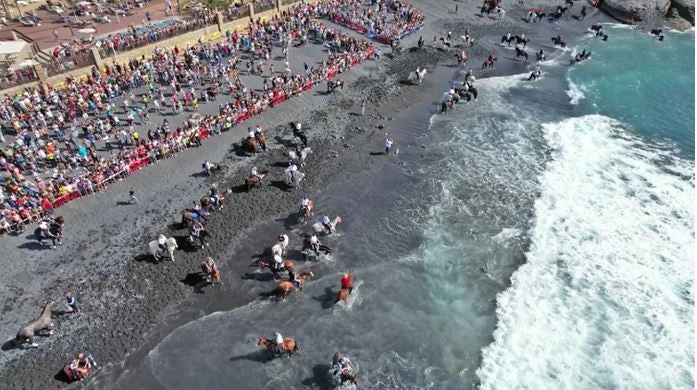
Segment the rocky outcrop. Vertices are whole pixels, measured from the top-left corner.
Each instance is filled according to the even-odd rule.
[[[628,23],[643,20],[647,15],[657,11],[666,16],[671,4],[671,0],[601,0],[600,4],[600,8],[604,10],[615,18],[623,22]],[[694,0],[682,0],[687,2],[692,1],[694,4]]]
[[[695,15],[695,0],[671,0],[671,8],[677,11],[680,17],[690,22],[693,27],[695,24],[694,13]]]

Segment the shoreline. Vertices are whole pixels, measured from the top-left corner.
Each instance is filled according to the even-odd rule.
[[[227,207],[221,212],[214,213],[209,225],[214,232],[214,242],[209,250],[196,253],[178,252],[176,264],[165,263],[155,264],[133,261],[133,256],[128,250],[111,252],[123,257],[127,263],[119,265],[115,269],[124,271],[124,275],[115,275],[110,272],[87,276],[98,283],[115,283],[125,291],[133,290],[131,283],[140,284],[141,291],[155,292],[153,297],[132,297],[120,304],[119,313],[113,313],[111,317],[123,317],[125,325],[143,321],[136,329],[120,330],[118,326],[96,342],[91,338],[83,337],[73,341],[75,348],[90,347],[90,351],[102,349],[106,353],[94,352],[97,363],[106,364],[103,374],[96,375],[94,385],[98,386],[100,375],[109,375],[111,369],[118,371],[119,366],[137,365],[138,357],[147,352],[147,347],[168,333],[168,327],[148,329],[149,324],[161,322],[171,325],[168,319],[174,310],[189,306],[193,320],[202,313],[216,311],[221,308],[218,299],[223,293],[226,298],[224,306],[248,303],[257,299],[251,292],[239,291],[234,287],[239,276],[233,269],[232,260],[219,260],[225,284],[223,291],[218,291],[216,286],[207,287],[203,296],[191,293],[192,287],[180,282],[186,273],[196,272],[197,259],[206,253],[219,254],[235,252],[235,248],[256,228],[294,211],[300,192],[294,191],[288,192],[280,191],[270,183],[279,178],[279,168],[272,168],[274,164],[284,160],[280,148],[276,147],[266,155],[251,159],[238,159],[233,152],[226,153],[225,160],[232,160],[236,166],[225,171],[223,178],[216,178],[215,182],[238,185],[242,172],[246,172],[252,164],[273,170],[273,176],[261,191],[253,190],[251,194],[233,194],[234,211]],[[410,106],[400,99],[417,96],[411,103],[420,104],[428,99],[423,87],[400,86],[398,73],[407,72],[420,61],[411,58],[406,65],[383,61],[377,64],[370,62],[350,72],[359,71],[361,75],[348,84],[348,91],[332,96],[326,105],[336,109],[333,117],[325,111],[318,111],[313,121],[306,121],[316,134],[329,127],[335,133],[322,140],[311,139],[311,146],[314,152],[309,161],[307,169],[308,175],[304,188],[310,188],[312,194],[320,192],[325,183],[346,180],[379,166],[379,160],[364,166],[365,154],[380,147],[380,138],[369,140],[369,135],[379,133],[374,126],[379,123],[391,128],[389,118],[394,118],[391,112],[399,108],[406,111]],[[6,384],[15,384],[19,387],[36,388],[61,387],[63,383],[39,377],[46,373],[58,371],[63,365],[55,366],[44,362],[66,360],[69,356],[56,357],[59,353],[51,352],[59,342],[55,336],[49,343],[41,339],[42,347],[36,352],[28,352],[5,366],[0,376]],[[356,92],[363,84],[371,85],[377,90],[382,90],[378,77],[367,77],[368,69],[389,67],[385,74],[390,73],[396,78],[393,87],[400,87],[401,91],[376,110],[368,110],[367,115],[356,124],[353,120],[358,118],[350,114],[357,109],[356,102],[351,97],[362,94]],[[160,228],[173,220],[171,210],[179,207],[171,203],[188,204],[186,196],[171,196],[170,209],[158,212],[154,210],[148,212],[149,222],[133,221],[137,230],[131,235],[136,238],[132,247],[136,248],[135,252],[142,254],[145,245],[152,235],[147,233]],[[298,117],[296,112],[303,107],[286,108],[284,115],[274,110],[266,113],[254,121],[277,123],[267,128],[267,133],[277,135],[273,143],[288,142],[291,135],[286,123]],[[504,61],[505,49],[493,47],[502,53],[495,69],[487,77],[521,73],[518,64]],[[443,53],[441,62],[436,61],[437,73],[453,72],[454,68],[450,66],[455,49],[449,53],[428,48],[424,50],[428,60],[433,59],[432,53]],[[125,186],[132,186],[133,177],[125,181],[131,184],[121,183],[110,187],[106,194],[100,194],[91,199],[85,199],[86,207],[96,207],[97,197],[114,200],[115,192],[124,192]],[[482,50],[470,55],[472,67],[476,69],[487,45],[492,44],[488,40],[494,39],[501,28],[486,26],[481,30],[490,29],[491,33],[478,37],[485,40]],[[31,367],[23,373],[12,370],[26,358],[41,359],[43,367]],[[92,329],[92,324],[82,323],[61,330],[74,334],[83,331],[99,333],[103,330]],[[433,20],[427,19],[428,29],[414,35],[424,35],[427,42],[426,31],[442,31],[436,25],[444,19]],[[197,188],[188,192],[203,193],[209,181],[199,181]],[[148,340],[146,344],[133,354],[132,341]],[[263,209],[255,200],[255,196],[261,196],[266,205],[271,205],[270,209]],[[99,308],[88,305],[90,311],[113,310],[106,306]],[[206,310],[196,310],[193,306],[207,301]],[[417,54],[406,50],[397,60]],[[139,312],[135,307],[149,305],[147,313]],[[404,46],[415,46],[416,39],[410,37]],[[234,219],[234,226],[223,227],[225,220]],[[355,134],[351,130],[356,126],[368,130]],[[340,177],[333,177],[336,171],[341,172],[348,171]],[[442,88],[432,85],[428,88],[442,92]],[[112,280],[116,276],[124,279],[119,283]],[[435,78],[429,80],[430,73],[427,77],[427,83],[437,82]],[[65,342],[60,342],[66,352],[69,348]],[[549,34],[551,29],[545,29],[540,35]],[[46,290],[61,291],[49,285]],[[376,102],[384,103],[384,98],[375,98]],[[286,104],[296,106],[303,104],[290,102]],[[335,159],[334,151],[343,157]],[[181,235],[183,231],[174,231],[175,235]],[[220,244],[221,237],[229,241]],[[219,236],[218,226],[224,232]],[[455,23],[467,24],[464,20]],[[72,277],[68,271],[67,280]],[[461,104],[455,109],[463,109]],[[197,153],[196,149],[187,153]],[[347,143],[354,146],[346,148]],[[94,261],[92,266],[99,266]],[[512,9],[510,15],[517,11]],[[573,42],[570,36],[567,41]],[[101,320],[108,323],[108,319]],[[228,135],[227,140],[233,137]]]

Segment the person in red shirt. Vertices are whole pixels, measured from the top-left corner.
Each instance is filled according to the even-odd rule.
[[[341,282],[341,288],[344,289],[348,289],[349,296],[351,293],[353,288],[352,283],[352,273],[345,273],[342,275]]]

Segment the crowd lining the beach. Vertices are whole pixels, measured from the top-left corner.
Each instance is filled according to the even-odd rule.
[[[365,23],[385,36],[400,37],[413,31],[424,19],[416,9],[400,1],[377,1],[374,13],[361,10],[360,2],[345,0],[331,0],[308,5],[298,5],[267,21],[252,21],[244,33],[228,32],[222,42],[200,43],[185,49],[155,49],[149,59],[133,60],[127,64],[107,66],[102,72],[93,67],[91,75],[82,80],[67,78],[64,89],[41,85],[13,96],[5,95],[0,103],[0,120],[17,134],[0,156],[0,169],[4,174],[0,183],[0,233],[22,232],[27,223],[40,219],[56,208],[74,199],[91,194],[151,163],[173,156],[185,148],[201,145],[201,140],[221,132],[348,69],[376,53],[373,45],[320,23],[319,19],[339,19],[363,34],[357,23]],[[308,35],[330,47],[329,56],[320,66],[305,66],[304,72],[292,73],[286,60],[286,69],[277,71],[265,65],[275,45],[280,46],[286,59],[290,45],[301,46],[308,42]],[[167,120],[142,137],[136,126],[150,123],[149,113],[171,109],[174,114],[183,114],[186,107],[194,113],[180,126],[171,129]],[[246,71],[265,79],[262,93],[246,88],[239,76],[242,52],[247,54]],[[219,115],[201,116],[195,113],[199,100],[212,101],[225,90],[231,100],[219,106]],[[390,10],[396,14],[389,27],[383,14]],[[104,150],[111,152],[108,157],[103,155]],[[0,142],[6,143],[0,132]]]

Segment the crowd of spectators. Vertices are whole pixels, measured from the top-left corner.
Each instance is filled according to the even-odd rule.
[[[85,196],[102,189],[111,182],[122,179],[143,164],[172,156],[188,146],[201,145],[201,140],[210,134],[215,135],[285,99],[290,98],[359,62],[375,50],[370,43],[344,34],[316,21],[334,12],[341,2],[330,1],[312,5],[298,5],[269,20],[250,22],[247,33],[228,32],[224,40],[216,43],[200,43],[185,49],[155,50],[150,58],[134,60],[124,65],[110,65],[102,73],[95,68],[84,81],[68,78],[63,89],[40,85],[13,96],[5,95],[0,102],[0,121],[18,135],[0,154],[0,232],[21,231],[26,223],[49,213],[67,196]],[[286,60],[286,68],[276,71],[263,63],[280,47],[287,59],[289,47],[305,45],[309,36],[330,47],[328,57],[318,66],[306,66],[302,72],[292,73]],[[143,136],[136,127],[150,123],[150,113],[171,109],[174,114],[182,114],[187,106],[191,110],[189,118],[178,126],[171,126],[166,120]],[[222,92],[228,94],[226,103],[219,105],[219,114],[202,117],[195,112],[199,100],[212,101]],[[263,78],[264,91],[258,92],[246,87],[239,74],[244,54],[247,73]],[[5,142],[0,132],[0,142]]]

